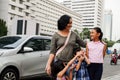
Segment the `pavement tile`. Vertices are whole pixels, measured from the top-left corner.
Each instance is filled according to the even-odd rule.
[[[104,78],[101,80],[120,80],[120,74],[118,74],[116,75]]]

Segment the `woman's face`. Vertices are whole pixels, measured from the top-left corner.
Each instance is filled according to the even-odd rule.
[[[100,34],[101,33],[97,33],[96,30],[92,29],[90,33],[91,40],[94,40],[99,38]]]
[[[72,26],[72,20],[71,18],[68,24],[67,23],[66,29],[70,30]]]

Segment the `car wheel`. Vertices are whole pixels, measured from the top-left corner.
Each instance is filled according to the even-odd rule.
[[[19,76],[17,72],[15,70],[7,68],[8,69],[6,69],[1,73],[0,80],[19,80]]]

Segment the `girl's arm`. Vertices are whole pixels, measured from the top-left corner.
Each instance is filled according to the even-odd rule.
[[[84,52],[80,51],[80,54],[78,54],[72,59],[70,60],[63,70],[58,73],[57,76],[58,78],[62,78],[63,76],[67,70],[72,64],[78,56],[81,56],[79,55]]]
[[[106,43],[104,46],[103,53],[103,58],[104,58],[106,53],[107,47]]]
[[[88,51],[88,44],[86,47],[86,57],[89,58]]]
[[[80,56],[79,61],[77,64],[76,69],[76,71],[78,71],[80,67],[82,62],[84,59],[84,57]]]
[[[90,61],[86,55],[84,53],[84,56],[85,60],[88,65],[90,64]]]

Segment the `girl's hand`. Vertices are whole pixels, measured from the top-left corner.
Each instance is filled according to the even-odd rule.
[[[82,61],[84,60],[84,56],[82,55],[81,55],[79,60]]]
[[[70,68],[70,70],[73,70],[76,66],[76,64],[72,64]]]

